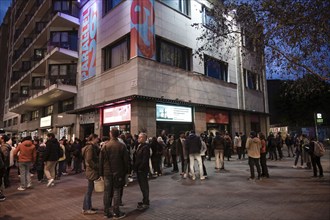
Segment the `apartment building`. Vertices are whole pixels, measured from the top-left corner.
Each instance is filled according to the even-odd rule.
[[[66,111],[74,109],[75,97],[77,93],[76,78],[77,72],[78,50],[78,35],[80,23],[79,18],[79,3],[75,0],[25,0],[27,1],[14,0],[12,3],[12,11],[10,21],[10,31],[8,41],[9,45],[8,58],[8,79],[6,83],[7,87],[5,98],[4,129],[15,136],[23,137],[29,135],[43,137],[49,132],[54,132],[60,137],[67,136],[65,137],[70,138],[76,117],[65,113]]]
[[[248,49],[245,38],[240,38],[240,43],[237,47],[230,49],[230,55],[205,53],[203,60],[192,55],[197,46],[196,39],[202,32],[192,27],[192,23],[201,23],[205,25],[212,20],[207,13],[208,1],[181,0],[90,0],[81,2],[80,51],[77,80],[78,88],[77,99],[75,110],[69,112],[78,116],[75,133],[82,137],[94,132],[101,135],[108,135],[110,128],[114,126],[125,132],[136,133],[140,131],[146,131],[151,136],[155,135],[164,128],[168,133],[178,134],[178,132],[194,129],[199,133],[206,131],[226,130],[232,134],[236,131],[249,132],[253,130],[266,132],[268,125],[268,108],[264,68],[259,72],[253,72],[255,64],[263,68],[263,53],[256,54],[244,57],[241,52]]]

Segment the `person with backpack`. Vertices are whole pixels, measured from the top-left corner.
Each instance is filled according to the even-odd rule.
[[[310,156],[313,170],[313,176],[311,176],[315,178],[318,177],[317,175],[317,171],[319,170],[319,178],[322,178],[323,176],[323,169],[321,163],[321,156],[325,155],[321,153],[320,154],[320,149],[322,149],[322,143],[315,141],[315,139],[312,139],[309,145],[304,147]],[[318,170],[316,169],[318,168]],[[324,147],[323,148],[324,150]]]

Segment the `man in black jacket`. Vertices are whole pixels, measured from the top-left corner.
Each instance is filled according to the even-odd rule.
[[[119,135],[119,131],[116,127],[110,130],[110,139],[101,150],[100,157],[100,176],[104,178],[104,216],[109,218],[113,216],[113,219],[120,219],[126,217],[125,213],[121,212],[119,209],[121,194],[121,190],[125,184],[125,175],[127,174],[128,166],[128,152],[126,146],[118,140]],[[113,198],[114,202],[113,209],[113,214],[110,213],[110,209]]]
[[[135,161],[134,168],[137,174],[137,177],[139,185],[143,195],[143,201],[138,203],[137,209],[142,210],[143,210],[148,208],[150,204],[149,201],[149,190],[148,179],[147,174],[148,176],[149,166],[150,150],[148,144],[146,143],[147,137],[148,136],[144,133],[140,133],[138,137],[138,142],[139,144],[136,151],[135,152]]]
[[[187,138],[185,142],[186,148],[189,155],[190,171],[192,175],[192,180],[194,180],[196,179],[194,171],[194,160],[196,159],[198,163],[199,167],[200,175],[200,179],[203,180],[206,178],[203,175],[203,168],[201,154],[201,149],[202,145],[200,137],[196,135],[194,130],[192,130]]]
[[[60,147],[58,140],[56,139],[54,134],[52,133],[48,133],[47,135],[48,139],[46,143],[46,147],[44,155],[44,162],[45,166],[44,168],[44,172],[48,180],[47,187],[51,186],[54,184],[55,174],[56,173],[55,170],[58,159],[59,159]]]

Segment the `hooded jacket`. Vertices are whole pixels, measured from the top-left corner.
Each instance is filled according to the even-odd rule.
[[[262,145],[261,147],[261,142],[259,138],[257,137],[253,137],[255,138],[248,138],[246,145],[247,152],[249,157],[256,158],[260,158],[260,152]]]
[[[26,140],[19,144],[18,146],[15,150],[14,152],[14,156],[16,156],[18,155],[18,162],[34,162],[36,159],[36,149],[31,140]],[[17,154],[19,153],[19,155]]]
[[[58,161],[59,157],[60,149],[60,145],[57,139],[56,138],[52,138],[52,139],[47,140],[46,145],[46,147],[44,155],[44,162],[49,161]]]

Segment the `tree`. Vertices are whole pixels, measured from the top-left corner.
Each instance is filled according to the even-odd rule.
[[[301,77],[306,74],[311,74],[316,76],[325,81],[330,81],[330,58],[329,54],[330,48],[330,1],[324,0],[214,0],[209,0],[210,4],[209,8],[206,12],[208,19],[208,24],[204,25],[195,23],[193,26],[202,30],[201,36],[196,39],[200,42],[200,46],[194,53],[202,58],[204,52],[224,48],[220,45],[226,44],[228,48],[236,46],[240,43],[239,38],[244,37],[245,45],[242,49],[243,55],[247,55],[256,51],[261,50],[265,52],[265,58],[267,71],[270,75],[277,74],[290,76]],[[254,50],[249,48],[253,44]]]

